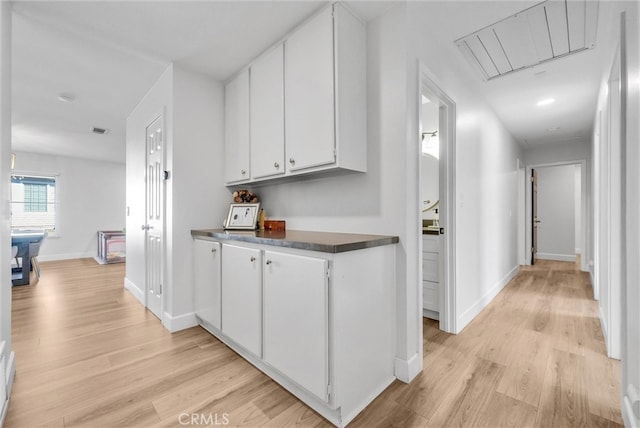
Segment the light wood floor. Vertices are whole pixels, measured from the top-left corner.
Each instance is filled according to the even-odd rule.
[[[90,259],[41,263],[42,277],[37,285],[13,288],[13,337],[17,360],[17,373],[5,427],[147,427],[216,426],[228,421],[227,426],[291,426],[324,427],[331,426],[321,417],[199,327],[171,335],[123,289],[124,265],[100,266]],[[434,427],[455,426],[514,427],[618,426],[622,423],[619,407],[620,363],[606,357],[599,321],[586,274],[576,271],[573,264],[541,261],[536,267],[526,267],[462,333],[456,336],[440,332],[435,321],[424,320],[424,371],[409,385],[396,381],[353,422],[349,427]],[[195,424],[188,426],[190,414],[196,415]]]

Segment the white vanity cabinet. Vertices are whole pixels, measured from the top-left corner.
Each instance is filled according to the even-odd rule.
[[[226,244],[222,245],[222,323],[221,328],[222,332],[238,344],[255,355],[261,356],[262,341],[261,337],[262,323],[262,252],[256,249]]]
[[[209,324],[216,329],[220,329],[221,321],[221,258],[220,243],[202,239],[195,239],[194,244],[194,310],[196,315],[200,321]]]
[[[267,231],[235,232],[214,229],[191,231],[196,243],[204,237],[220,243],[221,277],[221,329],[212,328],[198,317],[204,327],[244,358],[337,426],[345,426],[394,380],[395,344],[395,245],[397,237],[293,231],[274,234]],[[209,275],[205,270],[198,270],[195,275]],[[198,278],[197,284],[207,284]]]
[[[440,288],[440,236],[425,234],[423,238],[423,303],[424,315],[430,318],[438,319],[439,310]]]
[[[251,160],[251,178],[254,180],[281,175],[285,173],[284,100],[284,48],[282,43],[252,63],[250,70],[250,124],[251,146],[250,154]]]
[[[328,369],[328,261],[323,259],[271,251],[264,251],[264,360],[297,383],[323,400],[327,401]]]
[[[249,71],[245,70],[225,85],[225,180],[227,184],[246,182],[250,179],[250,92]]]

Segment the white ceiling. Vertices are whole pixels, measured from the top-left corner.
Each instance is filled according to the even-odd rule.
[[[603,65],[609,60],[610,47],[616,35],[611,22],[623,3],[611,1],[600,1],[599,6],[598,26],[594,48],[487,81],[483,80],[475,68],[468,64],[469,80],[491,106],[511,133],[525,148],[539,145],[565,142],[588,141],[591,135]],[[439,1],[430,3],[432,21],[426,25],[433,25],[444,40],[449,40],[451,49],[459,49],[452,42],[541,2],[536,0],[508,1]],[[546,98],[555,98],[555,103],[539,108],[535,103]],[[464,58],[463,52],[458,52],[459,58]]]
[[[16,1],[14,5],[13,60],[13,146],[15,151],[30,151],[124,162],[125,119],[171,61],[221,80],[227,79],[307,17],[327,3],[323,1],[190,1],[168,2]],[[515,137],[530,144],[550,141],[545,129],[560,126],[553,136],[554,140],[582,138],[589,134],[601,68],[597,49],[487,82],[475,76],[469,66],[470,81],[480,90]],[[442,41],[456,51],[454,40],[535,4],[537,1],[450,2],[432,2],[434,21],[442,27]],[[371,20],[393,7],[393,1],[348,1],[348,5],[366,20]],[[535,101],[551,95],[558,101],[545,111],[535,107]],[[73,103],[62,103],[56,97],[61,93],[72,93],[77,97]],[[100,136],[89,133],[93,126],[108,128],[110,133]],[[545,70],[543,77],[536,77],[534,73]]]

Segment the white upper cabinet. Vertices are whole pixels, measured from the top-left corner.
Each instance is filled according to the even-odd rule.
[[[225,182],[234,183],[250,180],[250,129],[249,125],[250,115],[249,71],[245,70],[236,77],[225,86]]]
[[[333,8],[327,8],[289,37],[286,42],[286,89],[286,122],[287,158],[289,170],[293,171],[335,163],[334,88],[334,78]]]
[[[284,174],[285,170],[284,154],[285,146],[284,123],[284,51],[282,43],[271,51],[257,60],[250,68],[250,101],[251,167],[251,179],[257,179]]]
[[[339,3],[326,8],[296,29],[281,43],[251,64],[227,85],[227,125],[233,128],[226,131],[226,183],[230,185],[312,173],[339,170],[366,172],[367,161],[366,118],[366,29],[363,23]],[[249,97],[244,91],[246,82],[248,92],[250,72],[250,103],[245,105]]]

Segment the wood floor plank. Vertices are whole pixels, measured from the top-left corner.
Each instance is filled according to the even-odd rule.
[[[475,426],[482,427],[530,427],[534,426],[537,411],[535,406],[531,406],[525,402],[510,397],[493,390],[488,399],[487,404],[482,411],[479,419]]]
[[[193,418],[208,427],[214,418],[228,426],[330,427],[328,422],[200,327],[171,334],[123,288],[124,265],[98,265],[91,259],[41,263],[42,276],[36,285],[13,288],[13,333],[17,372],[5,425],[9,428],[38,427],[135,428],[184,426],[180,418]],[[620,427],[620,362],[607,357],[598,314],[588,276],[571,263],[542,261],[534,266],[526,266],[458,336],[441,332],[436,321],[423,319],[423,371],[408,385],[396,380],[348,426],[365,428],[465,426],[491,427],[570,426]]]
[[[500,380],[504,372],[505,367],[493,362],[485,360],[477,357],[475,363],[469,375],[460,389],[454,392],[451,404],[442,404],[429,420],[428,425],[433,426],[447,427],[456,426],[462,427],[471,426],[475,426],[480,422],[483,410],[489,403],[489,399],[491,392],[495,391]]]
[[[547,360],[547,368],[535,425],[539,427],[583,427],[589,424],[590,416],[587,391],[585,383],[586,371],[584,357],[553,348]]]

